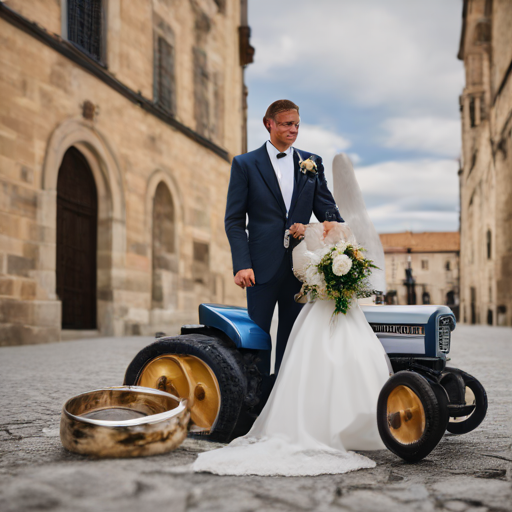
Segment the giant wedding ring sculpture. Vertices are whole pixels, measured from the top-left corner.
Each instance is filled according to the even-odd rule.
[[[173,450],[186,439],[190,414],[187,401],[160,390],[136,386],[121,386],[95,390],[81,394],[67,401],[62,410],[60,429],[61,440],[64,447],[73,452],[101,457],[129,457],[159,454]]]

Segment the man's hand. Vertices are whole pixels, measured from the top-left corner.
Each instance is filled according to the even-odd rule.
[[[325,238],[328,234],[338,223],[337,221],[324,221],[323,224],[324,230],[323,237]]]
[[[304,237],[305,231],[305,225],[300,223],[295,223],[289,228],[289,232],[294,238],[298,238],[300,239]]]
[[[253,269],[243,269],[239,271],[235,274],[234,279],[235,284],[243,289],[246,287],[252,287],[255,283],[255,278]]]

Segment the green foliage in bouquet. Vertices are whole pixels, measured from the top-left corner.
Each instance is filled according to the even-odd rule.
[[[334,315],[341,313],[346,314],[354,298],[364,298],[372,295],[376,292],[370,288],[368,279],[373,269],[378,267],[373,264],[372,260],[366,259],[363,254],[364,249],[342,241],[330,248],[317,264],[312,263],[304,281],[301,292],[305,294],[309,293],[312,299],[330,299],[335,301]],[[316,268],[316,272],[311,271]]]

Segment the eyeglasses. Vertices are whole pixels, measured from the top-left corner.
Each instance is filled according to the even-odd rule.
[[[299,129],[300,123],[287,122],[285,123],[277,123],[276,122],[277,126],[281,126],[286,128],[289,129],[293,127],[293,126],[298,129]]]

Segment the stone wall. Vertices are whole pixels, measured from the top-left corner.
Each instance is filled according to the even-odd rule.
[[[463,23],[459,56],[464,62],[466,73],[466,84],[461,97],[462,139],[462,164],[460,174],[461,204],[461,292],[462,320],[469,323],[487,323],[493,325],[512,325],[512,143],[511,139],[512,121],[512,37],[510,29],[512,22],[512,3],[507,0],[466,0],[464,4]]]
[[[223,13],[213,0],[123,2],[108,0],[105,73],[128,90],[122,93],[66,55],[68,44],[61,52],[27,29],[21,29],[6,16],[0,17],[0,207],[0,344],[17,344],[53,341],[61,339],[61,303],[56,294],[56,193],[59,168],[65,151],[73,145],[85,156],[95,179],[98,195],[97,289],[97,332],[102,335],[147,334],[159,330],[173,332],[183,322],[197,322],[197,305],[204,301],[243,304],[245,295],[233,285],[229,244],[222,228],[231,157],[241,152],[244,138],[242,102],[243,70],[239,63],[238,40],[240,5],[235,1],[227,2]],[[223,70],[223,85],[213,111],[223,126],[208,140],[197,137],[194,109],[193,46],[197,12],[201,12],[211,25],[203,46],[213,73]],[[153,100],[154,19],[166,20],[175,35],[176,125],[136,104],[128,95],[140,95],[145,106]],[[153,224],[154,195],[161,183],[172,201],[173,222],[173,263],[158,275],[162,300],[157,300],[154,293]],[[34,2],[8,1],[4,5],[59,35],[62,26],[60,4],[54,0]],[[207,256],[198,261],[197,246],[207,247]]]

